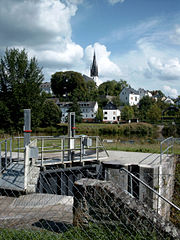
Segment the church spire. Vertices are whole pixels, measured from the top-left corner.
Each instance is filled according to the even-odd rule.
[[[95,51],[94,52],[93,61],[90,72],[90,76],[94,78],[94,77],[98,77],[98,67],[96,62],[96,58]]]

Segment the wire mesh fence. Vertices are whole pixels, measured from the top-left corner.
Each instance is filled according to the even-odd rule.
[[[15,190],[7,188],[1,188],[0,205],[0,239],[179,239],[180,217],[179,205],[180,201],[180,176],[179,171],[180,165],[178,161],[176,164],[176,171],[174,174],[158,175],[151,172],[143,172],[143,180],[166,198],[177,206],[177,208],[162,199],[154,192],[142,185],[137,179],[133,179],[120,169],[110,170],[103,167],[101,163],[88,164],[64,168],[56,166],[52,166],[45,168],[39,167],[32,168],[29,174],[31,178],[30,184],[36,186],[30,192],[25,194],[23,190]],[[17,169],[11,170],[8,177],[10,182],[13,174],[16,174]],[[133,169],[133,173],[139,178],[141,178],[141,174]],[[161,185],[157,186],[157,179],[163,179]],[[3,172],[0,177],[4,177]]]

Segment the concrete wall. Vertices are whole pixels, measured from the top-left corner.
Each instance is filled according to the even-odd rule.
[[[89,179],[82,179],[74,183],[74,196],[73,217],[73,221],[75,226],[86,226],[90,223],[93,222],[97,224],[106,224],[106,227],[113,224],[116,226],[122,226],[135,232],[140,232],[143,236],[143,232],[148,232],[148,236],[152,236],[152,239],[154,239],[154,234],[156,234],[157,239],[180,239],[180,231],[172,223],[165,220],[158,214],[145,205],[135,198],[131,196],[116,185],[111,182]]]
[[[168,220],[170,216],[170,205],[168,204],[145,186],[132,178],[122,171],[120,171],[120,168],[125,168],[142,180],[144,182],[170,201],[172,201],[172,199],[174,188],[175,159],[174,156],[169,156],[164,158],[161,165],[132,165],[133,164],[125,165],[119,165],[119,168],[116,164],[113,169],[113,163],[111,167],[108,164],[107,167],[104,163],[104,177],[106,181],[111,180],[115,184],[122,188],[124,190],[128,192],[141,201],[147,204],[147,205],[155,210],[162,216]]]

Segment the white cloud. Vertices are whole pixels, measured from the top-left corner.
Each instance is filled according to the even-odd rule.
[[[172,88],[169,86],[163,86],[164,91],[166,96],[171,96],[169,97],[177,98],[178,97],[178,93],[176,89]]]
[[[50,72],[50,71],[45,70],[51,67],[57,68],[57,71],[71,69],[80,63],[83,56],[83,48],[79,45],[73,42],[71,38],[72,33],[71,22],[71,18],[77,13],[77,5],[81,3],[84,0],[30,0],[32,1],[25,0],[21,1],[11,0],[6,0],[1,4],[0,13],[0,24],[1,34],[0,43],[1,49],[5,49],[7,46],[12,47],[25,48],[30,56],[36,56],[38,60],[43,67],[45,73]]]
[[[108,0],[110,4],[114,5],[114,4],[118,3],[122,3],[126,0]]]
[[[161,79],[162,80],[180,80],[180,62],[178,58],[169,59],[163,62],[162,60],[156,57],[151,57],[148,62],[149,70],[152,74],[152,76],[154,75]]]

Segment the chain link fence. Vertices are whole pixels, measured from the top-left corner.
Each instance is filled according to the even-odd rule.
[[[180,160],[178,157],[175,164],[175,171],[171,172],[165,171],[159,172],[139,169],[137,166],[122,169],[122,165],[115,169],[104,164],[100,161],[88,161],[76,162],[69,164],[59,164],[46,165],[46,159],[44,153],[42,165],[42,156],[40,159],[40,164],[34,164],[33,155],[28,156],[29,161],[27,174],[25,174],[25,164],[23,159],[16,159],[12,160],[14,165],[10,170],[4,168],[1,170],[0,187],[0,239],[33,239],[37,240],[42,239],[89,239],[87,240],[96,239],[104,240],[118,239],[180,239]],[[26,175],[28,182],[28,192],[22,184]],[[12,184],[16,187],[11,188]],[[5,181],[7,185],[3,185]]]

